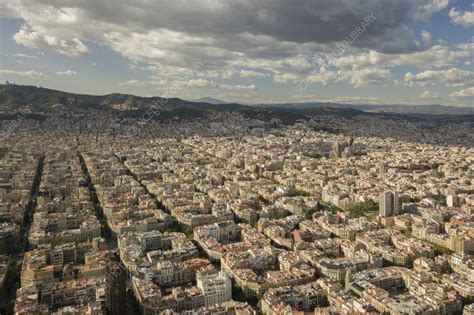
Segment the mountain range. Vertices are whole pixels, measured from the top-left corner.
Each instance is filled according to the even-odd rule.
[[[145,97],[116,93],[101,96],[71,93],[40,87],[9,84],[1,84],[0,89],[0,115],[11,117],[27,107],[33,113],[47,113],[61,110],[70,111],[89,109],[115,111],[121,115],[128,116],[138,116],[151,109],[158,110],[160,119],[207,117],[219,112],[238,112],[247,117],[269,121],[274,117],[285,123],[293,123],[298,120],[314,116],[325,116],[329,115],[349,118],[359,115],[380,115],[400,118],[437,120],[454,120],[458,119],[472,121],[474,116],[474,108],[436,105],[388,105],[324,103],[319,102],[307,103],[261,104],[244,105],[236,103],[228,103],[214,98],[204,97],[193,101],[189,101],[177,98]]]
[[[463,107],[440,105],[424,105],[378,104],[349,104],[325,102],[306,102],[304,103],[287,103],[265,104],[258,104],[252,105],[263,108],[276,108],[274,107],[282,108],[301,109],[326,107],[339,108],[354,108],[360,110],[371,112],[380,113],[424,114],[441,115],[452,115],[454,114],[459,115],[474,114],[474,107]]]

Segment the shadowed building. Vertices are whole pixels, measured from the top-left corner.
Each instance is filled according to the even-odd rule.
[[[106,266],[106,305],[109,315],[126,315],[126,272],[122,264],[112,263]]]

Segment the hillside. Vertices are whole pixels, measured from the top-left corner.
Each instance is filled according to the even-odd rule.
[[[181,118],[208,117],[213,113],[222,112],[238,112],[247,117],[269,121],[273,118],[278,118],[284,123],[293,123],[299,119],[308,119],[301,113],[285,109],[267,110],[234,103],[214,104],[203,102],[193,102],[175,98],[165,99],[158,97],[142,97],[133,95],[117,93],[99,96],[93,95],[77,94],[33,86],[13,85],[0,85],[0,118],[10,119],[14,115],[27,108],[34,113],[40,112],[44,114],[61,110],[72,111],[77,111],[90,109],[115,112],[120,115],[130,117],[140,117],[148,110],[152,108],[160,110],[159,119],[171,119],[175,117]]]
[[[164,120],[178,118],[199,118],[212,117],[213,113],[224,112],[237,112],[248,118],[270,121],[276,119],[285,124],[291,124],[299,120],[306,120],[312,117],[321,116],[337,116],[349,119],[355,116],[364,115],[374,115],[388,117],[395,119],[426,120],[439,121],[472,121],[474,115],[445,115],[398,113],[389,112],[382,110],[376,110],[373,104],[369,106],[323,103],[287,104],[277,104],[261,106],[251,106],[234,103],[214,104],[206,102],[192,102],[177,98],[163,99],[159,97],[143,97],[127,94],[114,93],[102,96],[70,93],[41,87],[17,85],[0,85],[0,120],[12,120],[28,108],[30,118],[44,119],[43,115],[59,111],[76,111],[91,110],[110,111],[125,117],[141,117],[149,109],[159,110],[161,114],[154,118]],[[437,106],[432,108],[441,109]]]
[[[347,109],[351,108],[363,111],[384,114],[417,114],[440,115],[474,115],[474,107],[461,107],[441,105],[407,105],[389,104],[391,105],[383,104],[348,104],[324,102],[307,102],[303,103],[292,103],[270,104],[255,104],[251,106],[262,108],[275,108],[298,109],[313,109],[324,108]]]
[[[196,109],[218,111],[229,111],[247,108],[246,106],[237,104],[214,104],[203,102],[191,102],[177,98],[163,99],[159,97],[143,97],[127,94],[123,94],[115,93],[101,96],[69,93],[67,92],[32,86],[12,85],[2,85],[0,87],[0,110],[11,113],[17,109],[28,105],[32,111],[54,111],[58,109],[63,109],[72,110],[94,108],[92,109],[111,110],[117,109],[124,110],[146,110],[153,107],[156,103],[163,110],[172,110],[183,107],[192,107]]]

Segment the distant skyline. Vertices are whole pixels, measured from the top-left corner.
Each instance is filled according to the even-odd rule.
[[[296,1],[280,0],[206,0],[202,1],[180,0],[137,1],[113,0],[8,0],[0,2],[0,80],[47,87],[76,93],[105,94],[116,92],[147,96],[177,97],[190,100],[206,97],[245,103],[313,102],[326,101],[346,103],[437,104],[474,107],[474,4],[469,0],[303,0]]]

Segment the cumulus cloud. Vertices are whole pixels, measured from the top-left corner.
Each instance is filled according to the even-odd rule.
[[[356,87],[361,87],[369,85],[387,85],[393,83],[393,77],[390,71],[386,69],[370,68],[366,68],[366,69],[355,71],[342,72],[342,76],[347,78],[348,81]]]
[[[373,85],[381,85],[383,86],[395,83],[395,80],[390,70],[375,67],[351,70],[333,70],[323,67],[316,71],[312,72],[309,76],[300,76],[292,74],[280,74],[273,77],[274,82],[279,83],[286,83],[291,82],[296,83],[300,82],[309,83],[318,83],[324,85],[343,83],[351,85],[357,88]]]
[[[318,102],[331,103],[354,104],[379,104],[384,103],[384,100],[375,97],[357,96],[341,96],[333,98],[322,98],[321,96],[313,94],[295,94],[290,96],[287,100],[289,102]]]
[[[13,36],[16,42],[28,47],[51,50],[70,56],[77,56],[90,52],[96,44],[110,48],[131,61],[156,73],[147,80],[129,80],[119,84],[125,86],[171,86],[253,91],[259,89],[253,84],[226,84],[219,81],[237,78],[252,80],[270,78],[279,83],[291,83],[306,79],[310,82],[325,84],[349,84],[356,87],[397,83],[390,68],[400,66],[413,66],[425,69],[432,68],[456,67],[470,58],[471,46],[449,47],[443,44],[432,46],[433,39],[429,31],[413,32],[412,27],[447,7],[449,0],[302,0],[298,1],[278,0],[207,0],[203,1],[183,0],[132,1],[124,0],[82,1],[32,0],[10,0],[2,4],[3,14],[23,20],[22,28]],[[338,55],[334,54],[356,29],[371,15],[372,21],[355,40]],[[192,68],[198,61],[202,66],[198,69]],[[323,61],[320,54],[327,56]]]
[[[56,73],[57,75],[61,75],[72,76],[77,74],[77,72],[72,70],[67,70],[65,71],[57,71]]]
[[[202,79],[192,79],[186,84],[190,87],[201,87],[199,88],[206,87],[214,87],[217,85],[213,82],[208,80]]]
[[[248,85],[241,85],[223,84],[219,84],[218,87],[222,89],[234,90],[239,91],[250,91],[252,92],[260,90],[254,84]]]
[[[281,83],[296,82],[302,80],[303,78],[297,75],[289,73],[285,73],[283,74],[278,74],[273,77],[273,81],[277,83]]]
[[[424,87],[433,86],[438,82],[447,85],[445,86],[455,87],[473,85],[474,83],[474,72],[472,72],[455,68],[444,70],[429,70],[414,74],[410,72],[406,73],[404,77],[404,81],[407,85],[412,86]]]
[[[324,68],[320,71],[309,76],[307,79],[310,82],[323,84],[324,85],[338,83],[345,83],[353,85],[356,88],[358,88],[370,85],[381,85],[383,86],[394,83],[394,78],[390,70],[374,67],[368,68],[353,70],[344,70],[332,71]]]
[[[456,25],[461,25],[465,27],[473,27],[474,25],[474,11],[466,11],[460,10],[456,8],[452,8],[449,12],[449,16],[451,20],[452,23]]]
[[[124,82],[121,82],[120,81],[119,86],[124,86],[139,87],[143,87],[149,85],[156,85],[160,83],[157,81],[149,81],[132,79]]]
[[[418,97],[419,99],[426,100],[434,100],[441,99],[441,96],[437,93],[436,93],[429,91],[423,91]]]
[[[470,88],[465,89],[451,93],[449,96],[453,98],[462,99],[470,98],[474,98],[474,87],[470,87]]]
[[[242,91],[256,91],[258,90],[255,84],[249,85],[229,84],[225,84],[217,83],[213,81],[202,79],[193,79],[188,81],[186,84],[188,87],[197,88],[214,88],[231,90]]]
[[[421,4],[417,13],[418,14],[422,16],[429,16],[447,7],[449,3],[449,0],[435,0],[433,1],[429,1],[422,4]]]
[[[474,43],[464,43],[451,47],[444,45],[435,45],[424,51],[407,54],[385,54],[372,50],[368,52],[357,53],[330,59],[329,63],[339,68],[346,69],[356,69],[376,66],[387,67],[413,66],[421,69],[432,68],[439,68],[456,66],[463,61],[471,59],[474,48]]]
[[[70,56],[77,56],[81,54],[85,53],[89,51],[88,47],[78,38],[63,39],[50,35],[39,32],[27,27],[23,26],[14,36],[14,40],[18,43],[30,47],[40,49],[51,49]]]
[[[448,1],[430,0],[323,0],[319,1],[305,0],[294,2],[283,0],[271,0],[249,1],[231,0],[223,2],[218,0],[199,1],[187,0],[132,1],[118,0],[61,2],[54,0],[13,0],[7,2],[5,10],[10,15],[21,18],[25,21],[25,27],[14,37],[18,42],[31,47],[47,48],[74,55],[89,51],[83,41],[95,41],[109,46],[127,56],[145,58],[137,47],[148,46],[152,58],[162,60],[173,56],[166,52],[172,50],[177,58],[191,54],[186,46],[192,45],[202,53],[220,56],[232,52],[255,56],[272,54],[287,55],[291,44],[315,43],[326,44],[344,41],[355,27],[369,15],[373,14],[375,20],[353,44],[357,47],[368,48],[389,53],[421,50],[416,44],[414,35],[407,26],[426,18],[445,7]],[[169,39],[171,45],[165,45]]]
[[[257,85],[253,84],[249,85],[233,84],[228,84],[220,83],[210,80],[198,78],[199,79],[190,79],[188,80],[184,77],[180,79],[170,78],[159,79],[156,77],[152,77],[155,79],[147,80],[138,80],[134,79],[119,83],[120,86],[145,87],[143,86],[158,86],[167,91],[167,92],[171,92],[172,96],[176,96],[175,93],[181,92],[188,88],[195,89],[201,89],[205,88],[240,91],[258,91]]]
[[[7,70],[0,70],[0,75],[7,76],[17,76],[33,78],[46,78],[46,75],[41,72],[39,72],[32,70],[27,71]]]

